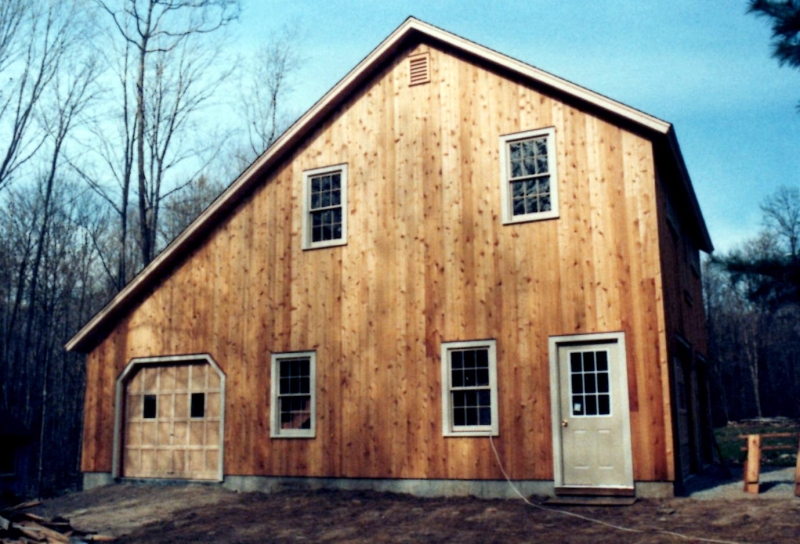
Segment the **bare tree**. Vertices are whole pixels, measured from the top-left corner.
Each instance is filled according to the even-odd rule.
[[[31,3],[25,0],[5,0],[0,8],[0,76],[4,81],[4,90],[0,91],[0,176],[0,190],[8,185],[18,170],[32,158],[44,142],[46,136],[40,131],[36,131],[34,122],[35,108],[58,71],[64,58],[79,37],[76,27],[80,26],[80,10],[71,2],[57,2]]]
[[[173,53],[180,50],[179,56],[185,60],[189,43],[194,41],[196,37],[214,32],[239,16],[239,0],[197,0],[190,2],[183,0],[121,0],[114,6],[103,0],[96,0],[104,11],[109,14],[118,33],[133,49],[136,56],[135,130],[136,162],[136,176],[138,195],[138,223],[142,264],[150,263],[155,253],[155,235],[163,180],[156,174],[162,167],[152,161],[165,161],[164,150],[168,149],[176,128],[169,121],[175,121],[181,116],[176,114],[164,124],[153,124],[154,117],[148,109],[151,84],[150,78],[155,78],[157,88],[159,79],[170,66],[163,61],[168,57],[174,60]],[[179,77],[177,91],[184,96],[190,82]],[[181,66],[190,72],[195,68],[182,61]],[[150,145],[149,157],[145,150]]]
[[[98,48],[96,52],[109,68],[113,75],[106,89],[106,100],[100,105],[91,125],[86,128],[89,137],[85,140],[81,154],[83,159],[80,163],[70,158],[69,162],[73,169],[112,210],[117,220],[117,227],[113,229],[116,242],[111,244],[99,244],[97,237],[92,238],[103,260],[108,278],[116,292],[121,290],[129,279],[129,273],[137,267],[129,250],[130,240],[129,232],[131,187],[135,158],[135,135],[137,130],[135,111],[135,78],[131,77],[132,47],[126,40],[118,47],[111,36],[105,35],[108,48]],[[86,160],[87,155],[96,156],[100,165],[93,165]],[[116,101],[108,97],[118,97]]]
[[[243,84],[240,88],[240,111],[244,124],[247,128],[248,148],[246,162],[248,164],[266,150],[292,122],[294,117],[285,107],[286,99],[294,89],[294,79],[302,61],[298,48],[301,35],[300,27],[294,24],[285,26],[266,43],[258,49],[248,65]]]
[[[759,235],[726,255],[713,257],[707,281],[704,285],[711,348],[727,398],[731,400],[728,407],[729,414],[747,417],[769,415],[799,416],[800,410],[794,401],[800,393],[800,359],[795,355],[800,349],[800,258],[798,244],[800,236],[800,192],[795,188],[782,187],[765,199],[761,207],[763,228]]]
[[[42,125],[50,143],[49,161],[43,177],[43,186],[44,190],[41,219],[35,244],[36,248],[31,267],[31,282],[29,288],[29,298],[28,315],[24,343],[25,349],[23,358],[27,359],[33,331],[33,322],[36,309],[34,302],[37,298],[38,281],[45,240],[49,232],[52,209],[52,196],[62,157],[63,149],[68,137],[78,121],[79,117],[95,97],[93,86],[97,73],[96,63],[88,59],[86,62],[71,66],[69,70],[59,73],[55,78],[52,103],[41,115]]]
[[[166,240],[159,239],[162,202],[176,193],[183,192],[192,184],[218,155],[226,137],[204,138],[195,117],[205,106],[212,101],[219,86],[231,74],[231,70],[217,70],[219,57],[215,52],[188,40],[171,51],[154,54],[154,72],[151,85],[146,97],[148,116],[145,123],[148,127],[145,137],[145,163],[148,167],[147,175],[148,181],[144,200],[146,208],[144,215],[140,212],[140,243],[154,252]]]
[[[22,49],[23,43],[17,38],[21,31],[20,27],[22,26],[28,11],[29,4],[23,0],[5,0],[0,3],[0,75],[8,68],[8,66],[16,60]],[[0,89],[0,97],[2,97],[3,90]]]
[[[159,227],[162,238],[168,242],[178,236],[221,192],[225,186],[204,175],[195,178],[183,191],[173,193],[164,199],[163,219]]]
[[[773,234],[780,248],[784,252],[786,257],[798,258],[800,250],[800,190],[795,187],[782,186],[773,194],[766,198],[761,208],[763,215],[764,230]]]
[[[77,461],[80,440],[81,400],[83,389],[83,368],[78,357],[63,350],[62,344],[98,306],[96,253],[85,232],[95,219],[96,208],[85,186],[67,182],[59,174],[52,186],[49,209],[45,210],[48,176],[40,175],[35,183],[15,184],[0,203],[2,226],[0,237],[3,271],[19,274],[9,283],[3,283],[0,310],[8,334],[3,337],[3,358],[0,365],[0,411],[16,420],[29,433],[28,461],[18,466],[19,490],[26,495],[38,495],[76,486],[79,477]],[[8,318],[10,304],[17,302],[24,317],[13,323]],[[38,273],[34,275],[32,264],[37,253],[39,260]],[[41,237],[41,226],[45,215],[47,219],[46,235]]]

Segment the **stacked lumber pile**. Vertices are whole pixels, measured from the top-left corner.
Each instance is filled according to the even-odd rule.
[[[0,511],[0,544],[36,544],[40,543],[55,544],[80,544],[94,542],[113,542],[116,538],[106,535],[92,534],[77,530],[71,526],[69,520],[59,516],[49,519],[30,512],[25,512],[26,509],[39,505],[41,501],[31,501]]]

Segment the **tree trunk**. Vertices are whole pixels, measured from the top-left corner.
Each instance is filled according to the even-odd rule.
[[[745,355],[750,375],[754,398],[755,406],[758,418],[764,417],[763,416],[760,392],[759,357],[758,342],[758,334],[757,336],[758,327],[757,323],[747,323],[742,329],[742,341]]]
[[[137,159],[139,218],[141,255],[144,267],[152,261],[152,255],[151,239],[149,228],[147,198],[147,185],[146,181],[144,140],[145,136],[145,106],[144,91],[147,44],[146,36],[140,46],[139,63],[137,81]]]

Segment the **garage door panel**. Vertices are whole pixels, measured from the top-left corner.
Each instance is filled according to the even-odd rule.
[[[176,368],[173,366],[169,366],[165,367],[159,367],[159,389],[162,391],[174,391],[176,384]]]
[[[188,365],[184,366],[180,366],[176,368],[176,378],[175,391],[187,391],[189,388],[189,366]]]
[[[192,391],[202,391],[206,389],[207,383],[206,384],[207,366],[190,366],[191,382],[191,387]]]
[[[211,420],[212,419],[218,419],[220,416],[220,408],[221,404],[220,399],[220,394],[212,392],[206,395],[206,417]]]
[[[174,417],[177,419],[184,419],[189,417],[189,395],[184,393],[182,394],[175,394],[174,399]]]
[[[220,376],[215,372],[208,372],[208,390],[220,390]]]
[[[180,446],[188,445],[188,422],[175,422],[174,427],[173,445]]]
[[[141,472],[141,450],[137,448],[131,448],[125,451],[126,459],[126,470],[127,470],[135,474]]]
[[[148,474],[157,474],[156,451],[153,449],[142,449],[141,452],[141,475],[144,476]]]
[[[126,431],[125,438],[125,442],[129,447],[140,446],[141,444],[142,424],[140,423],[133,422],[128,424]]]
[[[172,395],[163,393],[157,396],[158,400],[157,409],[157,418],[164,420],[172,420],[172,410],[173,408]]]
[[[219,456],[219,451],[215,449],[207,449],[206,452],[206,470],[211,472],[215,472],[218,470]]]
[[[128,395],[130,395],[142,392],[143,375],[137,373],[134,377],[131,378],[129,382],[127,387]]]
[[[189,445],[194,446],[200,446],[205,444],[205,422],[200,422],[194,421],[190,423],[190,440]]]
[[[172,474],[172,450],[165,448],[160,448],[156,450],[156,455],[157,471],[161,474]]]
[[[189,450],[189,471],[194,473],[195,472],[205,472],[205,452],[202,450]]]
[[[152,368],[143,368],[144,380],[144,392],[154,392],[157,390],[158,374],[158,367]]]
[[[128,394],[127,410],[128,414],[127,415],[129,421],[132,420],[141,419],[143,416],[143,395],[139,394]]]
[[[173,462],[174,470],[176,474],[185,474],[187,465],[186,461],[187,451],[180,449],[182,450],[173,450]]]
[[[141,445],[147,447],[152,447],[157,443],[156,440],[157,430],[155,421],[147,421],[142,423],[142,441]]]
[[[206,433],[207,433],[206,438],[208,444],[219,444],[220,440],[220,434],[219,425],[210,424],[207,426]]]
[[[160,446],[165,446],[172,445],[172,424],[170,420],[166,422],[159,422],[158,427],[157,444]]]

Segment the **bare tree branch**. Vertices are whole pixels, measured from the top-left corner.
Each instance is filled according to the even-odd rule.
[[[297,24],[285,26],[257,51],[250,63],[245,81],[240,88],[239,108],[243,123],[246,127],[250,153],[252,161],[266,150],[291,123],[294,116],[285,110],[284,102],[294,89],[294,78],[302,62],[298,49],[301,33]]]
[[[202,100],[191,103],[190,87],[198,88],[205,79],[192,70],[193,63],[185,64],[188,43],[196,36],[214,32],[239,16],[239,0],[121,0],[113,7],[105,0],[96,0],[99,6],[110,15],[117,32],[136,50],[134,143],[139,240],[142,264],[148,264],[155,255],[158,214],[168,155],[174,138],[182,129],[184,115],[189,116],[198,109]],[[174,82],[169,79],[173,61],[178,61],[177,71],[178,77]],[[181,51],[177,58],[173,58],[173,52]],[[168,100],[172,109],[167,108]]]
[[[9,97],[0,109],[0,126],[8,126],[8,132],[0,140],[0,190],[8,185],[16,172],[36,154],[44,143],[44,135],[35,133],[34,118],[35,108],[58,71],[64,58],[75,43],[80,32],[79,10],[69,2],[48,4],[40,11],[31,11],[24,21],[14,26],[14,34],[6,37],[10,47],[18,47],[10,42],[27,44],[24,52],[16,64],[20,66],[12,71]]]

